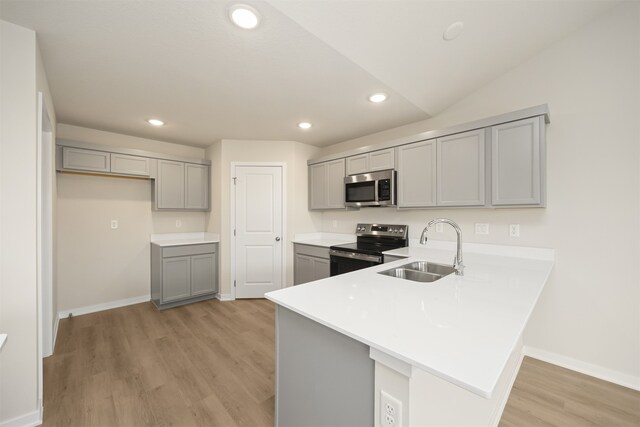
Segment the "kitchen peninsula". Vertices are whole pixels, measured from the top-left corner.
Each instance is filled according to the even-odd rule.
[[[380,405],[380,397],[383,391],[397,403],[392,425],[497,425],[522,357],[522,334],[553,267],[554,251],[549,249],[525,248],[473,244],[465,245],[465,276],[449,275],[433,283],[421,283],[378,274],[382,271],[420,260],[450,265],[455,252],[449,242],[430,241],[427,247],[407,247],[384,253],[405,259],[269,293],[265,296],[277,304],[277,384],[276,409],[277,425],[385,425],[385,405]]]

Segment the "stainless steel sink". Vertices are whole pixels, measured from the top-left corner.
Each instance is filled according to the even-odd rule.
[[[427,261],[418,261],[387,270],[382,271],[377,273],[392,277],[419,282],[427,283],[436,281],[449,274],[455,272],[455,269],[451,266],[426,262]]]

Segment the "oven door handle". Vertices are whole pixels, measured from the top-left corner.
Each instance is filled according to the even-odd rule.
[[[381,256],[372,255],[357,253],[345,252],[334,250],[330,250],[329,252],[330,256],[334,256],[346,258],[373,262],[380,263],[383,261]]]

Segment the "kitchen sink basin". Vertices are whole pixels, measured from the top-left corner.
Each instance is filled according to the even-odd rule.
[[[398,267],[406,269],[413,270],[444,276],[452,273],[456,271],[453,266],[433,263],[425,261],[419,261],[408,264]]]
[[[387,270],[379,272],[379,274],[419,282],[427,283],[436,281],[456,271],[452,266],[432,263],[424,261],[418,261]]]

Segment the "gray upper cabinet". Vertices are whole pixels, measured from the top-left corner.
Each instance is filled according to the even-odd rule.
[[[485,165],[486,161],[485,148],[485,129],[471,131],[448,136],[437,139],[437,206],[485,206]]]
[[[345,162],[344,158],[332,161],[315,164],[309,166],[309,208],[313,210],[330,209],[344,209],[344,190]]]
[[[111,173],[140,176],[150,176],[150,165],[151,159],[144,157],[128,155],[116,153],[110,153],[111,163]]]
[[[379,150],[368,153],[347,157],[346,162],[347,175],[351,175],[376,171],[394,169],[395,165],[395,152],[394,148],[388,148],[390,149]]]
[[[492,171],[491,175],[492,205],[497,206],[520,206],[524,205],[541,206],[545,205],[544,184],[545,177],[544,170],[545,147],[544,134],[544,118],[540,116],[503,124],[491,127],[491,158]]]
[[[398,169],[397,174],[397,199],[398,207],[410,208],[425,207],[431,207],[436,205],[436,140],[429,140],[401,146],[397,148]]]
[[[156,209],[184,209],[185,205],[185,163],[165,160],[158,160],[158,169],[156,183]]]
[[[106,152],[68,147],[62,147],[62,166],[64,169],[71,170],[107,173],[111,171],[110,160],[110,153]]]
[[[185,209],[204,210],[209,209],[209,166],[203,165],[185,163]]]

